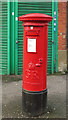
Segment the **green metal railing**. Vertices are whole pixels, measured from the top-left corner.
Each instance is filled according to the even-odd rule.
[[[15,14],[14,7],[14,0],[12,0],[12,2],[10,4],[10,25],[11,23],[10,28],[10,33],[11,31],[10,36],[10,74],[14,74],[14,60],[15,62],[14,57],[14,46],[15,48],[14,43],[14,37],[15,33],[14,28],[14,12]]]
[[[15,74],[18,75],[18,2],[15,2],[15,13],[14,17],[15,27]]]
[[[54,39],[54,0],[52,0],[52,18],[53,16],[52,25],[52,75],[54,72],[54,54],[53,56],[54,50],[54,43],[53,45]]]
[[[10,4],[9,0],[8,1],[8,7],[7,11],[8,15],[8,43],[7,41],[8,47],[8,76],[10,73]]]
[[[0,54],[1,52],[0,57],[0,62],[1,66],[0,69],[0,73],[1,75],[8,74],[9,74],[9,57],[8,59],[9,55],[9,51],[8,53],[9,49],[9,47],[8,43],[9,45],[8,41],[9,43],[8,37],[9,39],[8,28],[10,23],[8,23],[9,19],[9,15],[7,14],[8,12],[8,5],[9,7],[8,2],[4,2],[0,1],[0,13],[1,11],[0,16],[0,20],[3,22],[0,22],[1,31],[0,32],[1,32],[0,37],[1,38],[0,41],[0,46],[1,44],[0,50]]]
[[[52,3],[52,14],[53,18],[52,23],[53,24],[52,27],[52,74],[55,72],[57,72],[57,67],[58,65],[57,63],[58,59],[57,61],[58,55],[57,56],[58,48],[58,1],[56,0],[56,3],[55,0],[53,0]],[[54,24],[55,24],[55,25],[54,26]]]
[[[57,61],[58,55],[57,51],[58,53],[58,1],[56,0],[56,2],[54,2],[54,10],[55,14],[54,15],[54,19],[57,19],[55,20],[54,21],[55,24],[54,29],[55,29],[54,32],[54,52],[53,50],[54,56],[54,72],[57,72],[57,68],[58,64],[57,65],[58,59]]]

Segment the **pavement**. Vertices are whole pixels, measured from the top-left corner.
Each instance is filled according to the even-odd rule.
[[[47,76],[47,82],[48,90],[47,105],[46,112],[43,114],[37,117],[31,117],[34,118],[66,118],[66,75],[49,75],[51,76]],[[16,81],[7,82],[2,82],[2,118],[29,118],[29,117],[24,115],[22,111],[22,81],[21,79]],[[3,78],[5,79],[7,80],[7,78]]]

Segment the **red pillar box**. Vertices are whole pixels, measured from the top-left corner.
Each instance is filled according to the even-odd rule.
[[[23,111],[29,115],[34,116],[38,115],[44,112],[45,110],[47,98],[47,48],[48,32],[48,22],[52,21],[52,17],[44,14],[36,13],[32,13],[34,14],[27,14],[19,17],[19,20],[23,22],[24,30],[23,47],[23,93],[22,91],[23,95]]]

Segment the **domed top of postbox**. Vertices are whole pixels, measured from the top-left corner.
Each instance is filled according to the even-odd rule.
[[[48,22],[52,21],[53,17],[50,16],[45,14],[37,13],[33,13],[29,14],[23,15],[19,17],[19,21],[27,22],[28,21],[33,21],[44,22]]]

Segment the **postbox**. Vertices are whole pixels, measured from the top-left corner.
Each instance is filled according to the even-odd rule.
[[[23,109],[24,113],[26,113],[31,116],[34,116],[42,114],[45,110],[47,101],[47,50],[48,34],[48,24],[51,20],[52,22],[52,17],[44,14],[38,13],[33,13],[31,14],[27,14],[19,17],[19,21],[22,21],[23,23],[24,28],[23,31],[23,81],[22,100]]]

